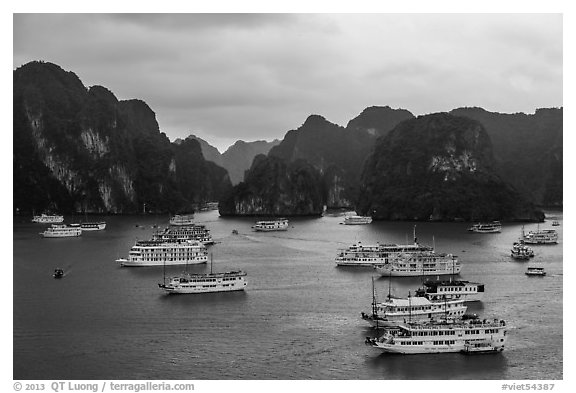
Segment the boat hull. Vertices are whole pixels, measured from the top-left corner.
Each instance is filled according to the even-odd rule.
[[[407,355],[414,354],[423,354],[446,353],[456,353],[464,351],[464,343],[458,343],[451,345],[420,346],[418,345],[408,345],[402,346],[394,344],[389,344],[377,342],[373,344],[373,348],[374,347],[383,351],[383,352],[390,353]]]
[[[106,223],[88,224],[84,223],[80,225],[83,231],[95,231],[104,230],[106,227]]]
[[[125,259],[121,258],[116,260],[122,267],[129,267],[152,266],[161,266],[184,265],[191,265],[207,263],[207,259],[197,260],[192,260],[184,261],[186,260],[172,261],[132,261]]]
[[[224,287],[220,286],[215,288],[202,288],[180,287],[162,284],[158,284],[160,289],[164,290],[168,294],[196,294],[209,293],[228,292],[243,291],[247,285],[246,282],[242,282],[243,285],[238,285],[231,287]]]
[[[82,231],[80,230],[78,231],[67,233],[48,233],[44,232],[40,234],[45,238],[61,238],[78,237],[82,235]]]
[[[432,271],[401,271],[391,270],[380,268],[375,268],[382,276],[401,277],[410,277],[431,276],[454,275],[460,273],[461,269],[457,268],[453,270],[446,270],[438,271],[440,270]]]

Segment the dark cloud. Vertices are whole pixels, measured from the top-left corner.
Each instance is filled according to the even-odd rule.
[[[162,130],[173,139],[193,133],[224,148],[239,138],[247,140],[281,138],[287,130],[297,128],[311,112],[323,115],[333,122],[344,125],[369,105],[387,105],[406,108],[416,114],[450,110],[458,106],[474,105],[501,112],[533,112],[537,107],[562,106],[562,16],[557,14],[149,14],[14,14],[14,68],[32,60],[50,61],[76,73],[86,85],[102,84],[122,99],[141,98],[156,112]]]

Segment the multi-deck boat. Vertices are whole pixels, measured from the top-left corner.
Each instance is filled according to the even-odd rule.
[[[526,260],[531,258],[534,257],[534,253],[533,249],[525,245],[525,244],[524,240],[520,239],[519,241],[514,243],[512,248],[511,251],[511,256],[515,259],[522,260]]]
[[[524,235],[524,229],[522,229],[523,241],[527,244],[558,244],[558,233],[553,229],[542,229],[542,230],[538,228],[536,231],[531,231]]]
[[[276,220],[271,220],[257,221],[252,228],[256,231],[284,231],[288,229],[289,223],[288,219],[281,218]]]
[[[64,217],[61,215],[48,215],[43,213],[39,216],[34,216],[31,222],[40,223],[50,224],[55,223],[61,223],[64,221]]]
[[[498,221],[494,221],[490,223],[478,223],[471,226],[468,230],[469,231],[479,233],[496,233],[501,232],[501,223]]]
[[[168,227],[153,234],[152,240],[161,240],[170,242],[193,241],[198,241],[206,245],[213,244],[214,242],[209,230],[204,225],[194,224],[192,225]]]
[[[416,291],[416,296],[424,296],[437,301],[445,298],[451,300],[461,299],[466,302],[481,301],[484,295],[485,287],[482,283],[471,282],[462,280],[428,280],[423,283],[423,286]]]
[[[346,216],[344,219],[344,225],[357,225],[370,224],[372,221],[372,217],[366,216],[360,216],[354,215],[356,216]]]
[[[541,267],[529,266],[526,271],[525,274],[529,276],[544,276],[547,274],[546,273],[543,267]]]
[[[193,225],[194,214],[178,215],[179,214],[172,216],[169,221],[169,224],[175,226]]]
[[[338,266],[363,266],[370,267],[384,265],[404,254],[408,254],[424,252],[430,252],[433,250],[430,246],[421,245],[417,243],[405,245],[389,244],[363,245],[360,241],[345,249],[341,249],[335,260]]]
[[[381,266],[375,266],[376,271],[384,276],[409,276],[413,277],[435,275],[452,275],[459,274],[461,270],[461,266],[456,256],[449,254],[438,254],[432,251],[400,255],[399,258]]]
[[[199,274],[182,273],[180,276],[170,278],[168,284],[164,283],[158,284],[160,288],[168,293],[177,294],[193,294],[200,293],[223,292],[244,290],[247,284],[245,278],[247,274],[241,271],[232,271],[230,272]]]
[[[424,296],[418,296],[414,297],[408,296],[408,298],[399,299],[399,298],[388,297],[386,301],[372,304],[372,314],[361,313],[362,318],[373,326],[377,327],[394,326],[409,322],[424,322],[436,319],[449,318],[461,318],[465,313],[468,307],[464,305],[464,300],[448,300],[446,299],[433,301],[429,298]]]
[[[80,226],[83,231],[93,231],[104,230],[106,227],[106,222],[84,222],[80,224]]]
[[[174,242],[169,242],[161,240],[148,240],[146,241],[137,241],[131,249],[127,258],[120,258],[115,261],[124,266],[149,266],[178,265],[197,264],[206,263],[208,259],[208,254],[205,246],[201,243],[196,241]]]
[[[367,337],[365,342],[373,347],[389,353],[410,354],[437,353],[449,353],[460,352],[464,353],[499,352],[504,350],[507,337],[506,321],[495,319],[491,321],[485,320],[473,319],[471,320],[449,321],[439,321],[423,323],[407,323],[396,328],[386,329],[383,335],[378,338]]]
[[[48,228],[43,232],[40,233],[43,237],[48,238],[53,238],[72,237],[81,236],[82,230],[79,224],[73,224],[69,225],[61,224],[52,224],[52,226]]]

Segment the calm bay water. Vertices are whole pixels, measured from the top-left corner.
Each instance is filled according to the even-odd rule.
[[[214,271],[240,269],[249,273],[246,292],[194,295],[164,295],[156,285],[162,281],[162,267],[120,268],[113,260],[126,255],[136,239],[149,239],[156,225],[167,225],[169,216],[98,217],[108,222],[107,230],[67,239],[44,239],[38,234],[45,226],[28,222],[29,218],[14,217],[14,379],[428,379],[562,379],[563,352],[562,311],[563,268],[562,263],[562,212],[548,212],[549,219],[540,227],[551,228],[552,215],[560,221],[558,245],[534,246],[536,257],[529,262],[514,261],[508,254],[512,244],[520,235],[521,224],[504,224],[501,234],[468,234],[466,223],[417,223],[418,240],[431,245],[434,238],[437,251],[457,254],[463,266],[460,278],[486,283],[486,294],[483,303],[469,303],[469,311],[487,318],[504,318],[510,327],[507,350],[497,355],[471,356],[452,354],[400,356],[384,354],[364,344],[364,337],[374,334],[359,314],[370,309],[372,269],[335,267],[336,251],[356,241],[398,243],[411,242],[413,222],[377,222],[362,226],[339,225],[343,217],[328,216],[316,219],[294,219],[288,232],[253,233],[253,219],[219,217],[217,211],[196,213],[196,221],[207,225],[217,243],[211,247]],[[420,286],[421,278],[392,278],[392,293],[403,297]],[[549,274],[544,278],[524,275],[528,263],[541,263]],[[389,278],[376,279],[376,291],[382,300],[388,292]],[[63,267],[67,273],[61,281],[51,278],[54,268]],[[210,265],[189,266],[190,271],[207,272]],[[179,273],[184,267],[167,267],[168,276]],[[537,228],[535,224],[528,224],[525,231]]]

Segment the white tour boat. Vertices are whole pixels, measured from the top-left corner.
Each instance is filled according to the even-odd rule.
[[[468,230],[469,231],[479,233],[496,233],[501,232],[501,223],[498,221],[494,221],[490,223],[478,223],[471,226]]]
[[[356,215],[352,216],[346,216],[344,219],[344,225],[359,225],[370,224],[372,221],[372,217],[368,216],[361,216]]]
[[[84,222],[80,224],[80,226],[83,231],[95,231],[104,230],[106,227],[106,222]]]
[[[137,241],[131,249],[127,258],[122,258],[115,260],[123,266],[151,266],[174,265],[199,264],[208,262],[208,254],[206,248],[202,243],[189,241],[181,242],[168,242],[160,240],[149,240],[145,241]]]
[[[453,300],[431,301],[430,298],[417,296],[415,297],[409,296],[406,298],[399,298],[389,297],[383,302],[373,304],[372,314],[361,313],[362,319],[368,322],[375,327],[390,327],[411,322],[425,322],[433,320],[439,320],[447,318],[461,318],[465,314],[467,307],[462,300]]]
[[[288,219],[281,218],[274,220],[269,220],[257,221],[252,228],[256,231],[284,231],[288,229],[289,223]]]
[[[172,216],[169,221],[169,224],[174,226],[178,226],[193,225],[194,223],[193,218],[194,220],[194,214],[178,215],[179,214]]]
[[[48,238],[77,237],[82,235],[82,231],[81,227],[77,224],[66,225],[64,224],[52,224],[52,226],[48,228],[43,232],[40,233],[43,237]]]
[[[432,251],[431,247],[423,245],[417,243],[405,245],[389,244],[363,245],[360,241],[345,249],[340,250],[335,260],[338,266],[357,266],[372,267],[387,264],[391,261],[396,259],[399,255],[423,252]]]
[[[507,337],[507,330],[505,321],[496,319],[490,321],[486,320],[474,319],[470,320],[429,322],[420,324],[416,323],[409,323],[396,328],[386,329],[383,335],[378,338],[367,337],[365,343],[388,353],[409,354],[440,353],[451,353],[460,352],[464,353],[499,352],[504,350]]]
[[[541,267],[529,266],[526,271],[525,274],[529,276],[544,276],[547,274],[546,273],[543,267]]]
[[[64,221],[64,217],[61,215],[48,215],[43,213],[39,216],[33,216],[32,222],[39,223],[49,224],[56,223],[61,223]]]
[[[424,282],[422,287],[417,290],[416,295],[419,296],[425,296],[435,300],[437,300],[445,298],[450,300],[455,299],[461,299],[466,302],[478,301],[482,301],[485,291],[485,285],[481,283],[472,282],[461,280],[428,280]]]
[[[527,260],[533,257],[534,257],[534,253],[533,249],[525,245],[524,240],[520,239],[519,242],[515,242],[511,250],[511,257],[518,260]]]
[[[198,241],[206,245],[213,244],[214,242],[209,230],[204,225],[197,224],[181,226],[174,226],[168,227],[161,231],[154,233],[151,240],[161,240],[170,242],[193,241]]]
[[[168,293],[175,294],[192,294],[201,293],[224,292],[244,290],[247,284],[245,278],[247,274],[241,271],[233,271],[229,272],[199,274],[183,273],[179,276],[170,278],[168,283],[158,284],[160,288]]]
[[[552,229],[539,229],[539,225],[536,231],[531,231],[524,235],[524,228],[522,228],[523,241],[527,244],[558,244],[558,234],[556,230]]]
[[[380,266],[375,266],[376,271],[384,276],[395,276],[412,277],[438,275],[452,275],[459,274],[461,270],[461,265],[456,256],[449,254],[438,254],[432,251],[401,255],[401,257],[387,264]]]
[[[374,245],[364,245],[359,241],[344,249],[340,249],[338,254],[335,259],[337,266],[350,266],[371,267],[384,265],[404,254],[408,254],[433,251],[433,248],[428,246],[419,244],[416,237],[416,230],[414,225],[413,233],[414,237],[414,243],[405,245],[391,244],[383,244],[377,243]]]

